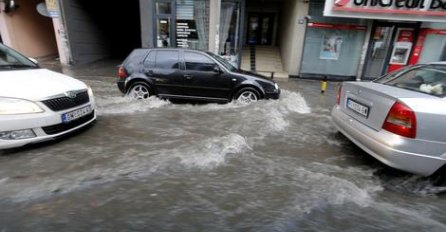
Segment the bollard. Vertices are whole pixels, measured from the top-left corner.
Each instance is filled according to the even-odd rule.
[[[321,82],[321,94],[324,94],[327,88],[327,76],[324,76],[323,80]]]

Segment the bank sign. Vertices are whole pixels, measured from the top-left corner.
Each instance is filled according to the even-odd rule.
[[[348,17],[361,18],[380,19],[397,20],[420,21],[446,22],[446,0],[325,0],[324,16]]]

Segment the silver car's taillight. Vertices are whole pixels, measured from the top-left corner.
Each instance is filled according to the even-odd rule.
[[[412,138],[416,138],[416,128],[417,126],[415,112],[407,106],[399,102],[395,102],[388,114],[382,128],[388,131],[405,137]]]

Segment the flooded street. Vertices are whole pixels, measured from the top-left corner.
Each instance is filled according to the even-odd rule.
[[[283,91],[278,101],[262,101],[249,105],[235,104],[176,104],[155,98],[144,101],[133,101],[121,96],[111,75],[88,75],[82,72],[72,74],[92,86],[96,98],[98,117],[96,124],[87,130],[59,141],[12,151],[0,152],[0,231],[266,231],[446,231],[446,187],[433,186],[428,179],[396,171],[386,167],[366,154],[337,132],[330,119],[330,111],[335,102],[336,83],[330,83],[326,94],[320,94],[318,81],[289,79],[278,82]]]

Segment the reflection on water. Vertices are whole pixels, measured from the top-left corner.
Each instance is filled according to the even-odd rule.
[[[99,118],[96,125],[85,132],[50,145],[19,151],[14,154],[0,157],[0,205],[0,230],[5,231],[60,231],[59,224],[67,231],[103,230],[196,231],[338,231],[342,230],[361,231],[413,231],[418,230],[445,231],[445,214],[446,200],[438,194],[445,191],[444,187],[433,186],[427,179],[411,175],[395,176],[382,171],[383,167],[337,133],[330,120],[330,109],[319,105],[317,101],[306,99],[296,91],[284,90],[279,101],[262,101],[249,105],[232,102],[227,104],[175,104],[154,97],[144,101],[135,101],[121,96],[112,82],[86,80],[95,92]]]

